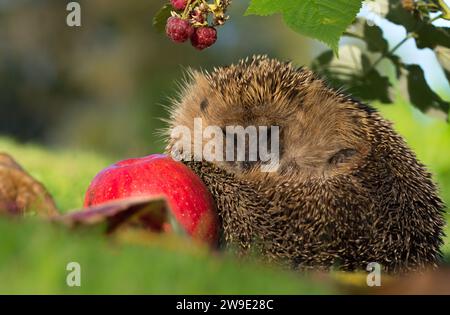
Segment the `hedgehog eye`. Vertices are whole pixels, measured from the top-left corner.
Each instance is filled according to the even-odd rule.
[[[207,99],[203,99],[200,104],[200,108],[202,112],[204,112],[208,106],[209,104],[208,100]]]
[[[350,148],[346,148],[346,149],[339,150],[339,151],[329,158],[328,163],[331,164],[335,165],[346,162],[347,161],[358,152],[354,149]]]

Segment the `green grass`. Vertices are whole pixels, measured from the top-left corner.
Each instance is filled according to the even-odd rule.
[[[227,254],[212,253],[181,239],[175,242],[165,236],[149,240],[146,245],[118,242],[99,236],[97,232],[81,231],[75,233],[32,217],[20,221],[1,218],[0,223],[0,293],[69,293],[129,293],[232,294],[261,294],[332,293],[336,290],[327,283],[317,282],[306,276],[263,265],[251,260],[240,260]],[[114,161],[93,153],[49,150],[33,145],[20,145],[5,138],[0,138],[0,150],[11,154],[35,177],[45,185],[55,198],[59,207],[65,212],[82,206],[84,193],[90,181],[98,171]],[[450,127],[447,123],[423,116],[404,104],[381,107],[383,114],[395,122],[395,127],[406,139],[408,143],[433,173],[446,203],[450,205]],[[66,286],[66,264],[72,261],[80,262],[82,274],[82,285],[79,289]],[[450,258],[449,236],[442,250]]]
[[[179,247],[163,245],[170,242],[159,241],[145,245],[124,245],[104,239],[95,232],[69,232],[60,227],[51,226],[47,223],[31,220],[19,223],[0,220],[0,229],[2,236],[0,243],[1,252],[0,259],[0,294],[80,294],[194,294],[277,293],[281,294],[294,293],[327,293],[332,292],[330,288],[289,272],[277,270],[250,262],[239,262],[231,257],[215,255],[179,239]],[[66,265],[73,260],[81,265],[81,287],[67,287],[66,282],[67,273]]]

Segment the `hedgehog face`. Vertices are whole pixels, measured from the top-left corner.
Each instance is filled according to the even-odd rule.
[[[230,135],[225,132],[227,126],[241,126],[245,128],[254,125],[259,133],[259,126],[266,126],[268,130],[268,145],[278,145],[279,159],[279,168],[274,172],[261,173],[261,161],[249,161],[247,151],[245,161],[216,162],[223,167],[237,174],[244,174],[250,180],[252,176],[268,178],[309,176],[328,176],[348,172],[357,167],[370,148],[367,130],[367,113],[365,108],[344,96],[330,90],[308,70],[294,68],[289,64],[258,57],[229,67],[216,69],[211,73],[192,72],[192,82],[185,89],[180,100],[172,114],[171,127],[182,125],[194,131],[194,118],[200,118],[203,130],[209,126],[218,126],[223,133],[223,146]],[[279,130],[278,143],[271,138],[270,126],[277,126]],[[204,146],[208,139],[203,139]]]

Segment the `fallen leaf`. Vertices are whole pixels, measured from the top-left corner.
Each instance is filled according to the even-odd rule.
[[[442,267],[444,268],[425,272],[412,274],[389,284],[389,285],[383,287],[379,293],[383,294],[422,295],[450,295],[450,267]]]
[[[341,292],[348,294],[364,294],[395,295],[404,295],[443,294],[447,295],[450,294],[450,267],[444,267],[434,270],[428,270],[401,275],[397,275],[381,274],[381,286],[377,286],[369,287],[366,282],[368,273],[364,272],[335,272],[327,275],[329,283],[335,287]]]
[[[184,230],[180,227],[175,219],[172,215],[168,205],[164,197],[159,197],[151,198],[128,198],[93,206],[69,213],[53,219],[71,228],[84,227],[88,226],[93,227],[104,226],[105,233],[110,234],[129,229],[156,232],[163,232],[172,230],[180,234],[184,234]]]
[[[35,214],[45,216],[54,216],[58,215],[57,209],[52,197],[42,184],[29,175],[11,156],[5,153],[0,153],[0,214],[23,215]]]

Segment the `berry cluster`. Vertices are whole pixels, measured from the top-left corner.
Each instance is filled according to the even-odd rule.
[[[173,42],[182,43],[190,39],[192,46],[199,50],[202,50],[211,46],[217,41],[217,34],[216,27],[224,24],[228,18],[225,13],[232,0],[214,0],[212,4],[205,0],[170,0],[173,10],[166,24],[166,34]]]
[[[425,18],[431,19],[430,13],[443,12],[441,13],[445,14],[445,10],[440,1],[439,2],[432,0],[423,0],[419,1],[413,0],[401,0],[401,4],[404,9],[411,12],[417,17],[421,19]]]

